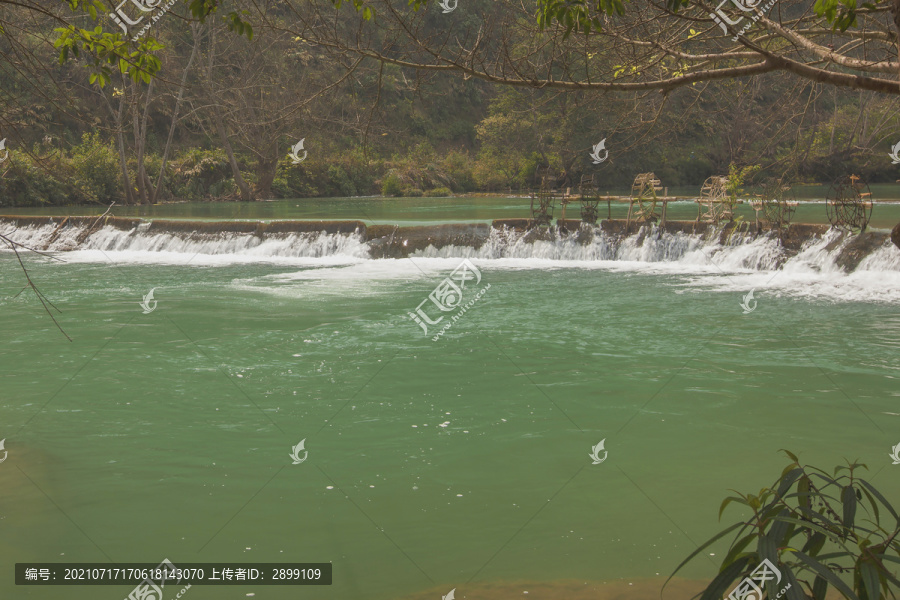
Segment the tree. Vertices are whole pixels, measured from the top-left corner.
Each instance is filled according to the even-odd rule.
[[[493,2],[469,1],[435,28],[425,0],[411,0],[409,9],[396,8],[389,0],[352,0],[362,22],[370,19],[383,34],[376,39],[360,27],[358,35],[347,36],[342,30],[325,27],[327,12],[317,2],[303,3],[295,32],[309,41],[397,65],[424,70],[450,72],[512,86],[582,90],[633,91],[659,90],[664,93],[701,82],[783,72],[794,77],[831,85],[900,95],[897,39],[900,28],[900,0],[878,0],[857,6],[856,0],[818,0],[812,8],[806,0],[768,0],[723,0],[717,7],[702,0],[667,0],[666,4],[640,0],[626,4],[621,0],[539,0],[534,4],[504,0]],[[477,19],[456,19],[457,13],[477,14]],[[339,8],[341,0],[331,0]]]

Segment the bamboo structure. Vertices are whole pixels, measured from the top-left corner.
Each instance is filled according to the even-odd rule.
[[[724,176],[710,176],[701,187],[700,197],[696,201],[698,205],[698,222],[718,224],[722,221],[729,221],[733,220],[735,200],[731,198],[727,190],[728,178]]]
[[[872,195],[868,185],[861,177],[852,174],[837,179],[832,185],[826,198],[826,209],[829,221],[834,228],[864,232],[870,220],[873,207]]]

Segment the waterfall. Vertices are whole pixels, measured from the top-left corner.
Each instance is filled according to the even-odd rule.
[[[900,272],[900,251],[883,234],[871,238],[868,245],[853,246],[854,236],[831,229],[824,234],[810,233],[793,250],[775,235],[734,232],[726,235],[721,229],[710,228],[702,233],[667,231],[648,225],[626,236],[597,228],[569,233],[556,231],[532,232],[503,228],[490,228],[477,245],[459,245],[459,236],[432,235],[416,248],[410,247],[407,253],[412,258],[470,258],[490,260],[508,259],[571,262],[612,262],[664,266],[669,270],[714,268],[724,272],[775,271],[798,273]],[[134,221],[130,226],[108,224],[87,232],[91,224],[85,220],[61,226],[52,220],[17,222],[11,218],[1,218],[0,233],[19,243],[38,250],[65,253],[67,260],[90,261],[155,262],[184,263],[189,256],[193,264],[221,264],[236,262],[306,263],[317,260],[326,264],[371,260],[375,247],[384,248],[385,239],[366,241],[366,231],[342,232],[313,231],[293,232],[276,227],[256,232],[254,222],[220,231],[206,225],[198,232],[189,224],[151,227],[149,222]],[[388,243],[406,248],[403,229],[395,236],[392,229]]]

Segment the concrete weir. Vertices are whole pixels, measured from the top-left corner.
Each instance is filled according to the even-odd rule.
[[[139,218],[74,216],[68,217],[0,216],[0,226],[30,230],[30,246],[38,250],[63,251],[89,246],[91,237],[104,227],[111,227],[135,236],[168,234],[177,238],[201,241],[215,240],[224,235],[253,236],[261,239],[284,238],[293,234],[355,236],[365,244],[371,258],[403,258],[430,248],[441,249],[450,247],[477,251],[490,240],[494,232],[513,237],[520,243],[561,242],[589,245],[599,236],[616,243],[627,238],[641,246],[646,235],[675,234],[704,236],[709,243],[732,244],[736,235],[746,239],[766,234],[751,223],[742,222],[721,226],[695,221],[668,221],[652,229],[624,220],[603,220],[595,227],[576,220],[558,221],[555,227],[532,227],[530,219],[502,219],[491,223],[447,224],[425,226],[367,225],[361,221],[231,221],[147,220]],[[848,239],[844,234],[830,243],[829,251],[840,249],[835,262],[845,270],[852,271],[867,256],[882,246],[891,233],[867,231]],[[821,238],[830,228],[825,224],[792,224],[777,235],[786,258],[795,255],[807,241]]]

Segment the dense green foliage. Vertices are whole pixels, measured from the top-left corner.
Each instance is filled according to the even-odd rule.
[[[506,87],[448,74],[421,72],[367,59],[348,65],[345,57],[285,33],[295,15],[277,3],[267,10],[266,23],[236,24],[253,4],[243,0],[182,2],[162,17],[139,43],[86,38],[115,33],[94,31],[93,0],[72,1],[57,10],[72,25],[60,32],[59,19],[29,13],[33,29],[45,32],[45,38],[0,36],[0,45],[11,61],[0,65],[0,100],[5,110],[0,125],[0,139],[6,138],[10,157],[0,165],[0,205],[141,202],[139,166],[145,168],[143,201],[150,201],[166,153],[158,200],[235,199],[244,181],[254,198],[371,195],[446,195],[476,191],[509,193],[533,186],[539,167],[551,167],[561,186],[577,187],[583,175],[594,175],[601,191],[626,188],[637,173],[654,171],[665,186],[697,186],[709,176],[747,168],[746,186],[760,178],[781,177],[794,182],[827,182],[852,171],[874,182],[900,179],[900,166],[888,167],[885,150],[900,137],[900,113],[892,98],[794,81],[776,72],[749,80],[726,80],[656,94],[638,96]],[[336,25],[352,33],[366,15],[372,25],[379,17],[331,7]],[[427,32],[441,32],[440,12],[431,4],[413,2],[408,10],[437,11],[426,20]],[[610,159],[596,166],[589,157],[590,147],[605,138]],[[22,9],[0,3],[0,24],[24,18]],[[309,156],[296,165],[287,155],[301,137]],[[216,121],[230,142],[236,162],[232,167]],[[488,0],[471,0],[473,11],[491,9]],[[67,47],[79,55],[59,63],[59,53]],[[365,31],[377,40],[380,31],[374,25]],[[125,190],[122,161],[128,174],[129,190]],[[165,148],[175,118],[171,148]]]
[[[0,195],[7,205],[18,206],[98,202],[108,204],[121,198],[120,188],[121,181],[116,154],[108,144],[102,141],[99,132],[92,134],[85,133],[80,143],[65,151],[54,149],[49,141],[35,145],[31,154],[26,154],[11,163],[0,181]]]

